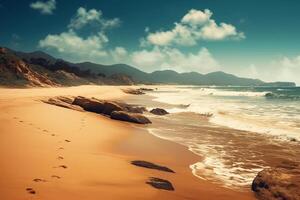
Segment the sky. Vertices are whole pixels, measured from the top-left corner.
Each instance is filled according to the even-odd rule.
[[[74,62],[80,62],[89,61],[103,64],[126,63],[147,72],[169,69],[181,72],[195,71],[203,74],[215,71],[222,71],[244,77],[257,78],[267,81],[292,81],[300,85],[300,1],[292,0],[251,0],[245,1],[227,0],[97,0],[0,0],[0,45],[17,50],[27,52],[41,50],[53,56]]]

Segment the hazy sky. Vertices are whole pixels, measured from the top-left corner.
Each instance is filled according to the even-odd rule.
[[[191,71],[206,73],[219,70],[246,77],[260,78],[266,81],[293,81],[300,85],[300,1],[292,0],[245,0],[241,1],[231,0],[73,0],[0,0],[0,45],[23,51],[42,50],[54,56],[75,62],[88,61],[107,64],[118,63],[126,63],[148,72],[164,69],[172,69],[180,72]]]

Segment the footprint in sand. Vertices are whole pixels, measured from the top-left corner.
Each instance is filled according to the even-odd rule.
[[[61,177],[56,175],[54,175],[51,176],[52,178],[61,179]]]
[[[21,123],[25,122],[21,120],[19,122]]]
[[[65,169],[68,167],[65,165],[61,165],[58,167]]]
[[[51,134],[51,136],[57,136],[55,134]]]
[[[43,132],[50,132],[48,130],[44,129]]]
[[[65,159],[61,156],[58,156],[57,158],[58,160],[62,160]]]
[[[31,194],[36,194],[36,191],[32,188],[26,188],[26,191]]]
[[[66,169],[68,167],[65,165],[60,165],[56,167],[52,167],[55,168],[61,168]]]
[[[47,182],[47,180],[38,178],[33,179],[34,182]]]
[[[69,142],[68,143],[72,141],[69,140],[65,140],[65,142]]]
[[[58,150],[65,150],[63,149],[65,148],[62,147],[58,148]]]

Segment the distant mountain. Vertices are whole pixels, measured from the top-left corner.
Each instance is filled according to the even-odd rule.
[[[234,86],[278,86],[291,87],[295,86],[295,83],[289,82],[281,82],[267,83],[258,79],[242,78],[226,73],[219,71],[206,74],[202,74],[195,72],[181,73],[171,70],[156,71],[151,73],[147,73],[126,64],[102,65],[89,62],[77,63],[68,62],[61,59],[57,59],[41,51],[37,51],[30,53],[19,52],[4,48],[0,48],[0,84],[4,85],[8,83],[13,84],[21,85],[25,83],[32,85],[43,86],[47,85],[51,86],[68,85],[93,84],[137,84],[141,83],[146,84],[169,84],[192,85],[210,85],[225,86],[229,85]],[[39,80],[43,79],[44,82],[31,83],[28,77],[28,74],[19,75],[24,72],[16,72],[16,69],[20,69],[20,65],[25,66],[31,73],[35,75],[35,77],[41,76],[44,78],[38,78]]]
[[[292,87],[297,86],[292,82],[264,82],[258,79],[245,78],[237,77],[237,76],[219,71],[206,74],[202,74],[195,72],[181,73],[171,70],[156,71],[151,73],[147,73],[125,64],[105,65],[98,64],[87,62],[83,63],[74,64],[84,70],[90,70],[95,73],[102,73],[108,76],[116,73],[120,73],[125,74],[131,77],[134,81],[138,83],[159,84],[170,84],[193,85],[208,85],[225,86],[229,85],[234,86],[279,86]]]

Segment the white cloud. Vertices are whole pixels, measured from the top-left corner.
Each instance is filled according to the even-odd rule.
[[[203,73],[207,73],[213,71],[218,70],[220,67],[219,63],[215,60],[209,51],[205,48],[200,49],[197,53],[189,53],[185,54],[179,50],[175,48],[161,48],[155,47],[151,50],[147,50],[137,51],[132,54],[132,63],[137,66],[144,70],[150,72],[159,69],[169,69],[174,70],[180,72],[186,72],[193,71]]]
[[[300,85],[300,75],[299,77],[300,71],[300,55],[293,57],[286,57],[286,56],[277,61],[273,61],[271,65],[275,67],[273,68],[277,68],[276,70],[272,69],[272,77],[276,77],[277,80],[289,81],[293,81]]]
[[[141,67],[142,70],[149,71],[154,71],[152,70],[160,66],[163,61],[164,63],[165,56],[158,48],[154,48],[154,49],[150,51],[143,49],[145,50],[137,51],[132,53],[132,60],[133,64],[139,67]]]
[[[165,46],[171,43],[174,39],[176,35],[175,35],[173,31],[160,31],[162,32],[151,33],[148,35],[147,40],[152,44],[156,45]]]
[[[50,34],[44,39],[39,41],[39,46],[43,48],[53,49],[57,51],[63,55],[72,57],[74,61],[85,61],[87,60],[96,62],[99,58],[107,56],[107,52],[103,49],[105,45],[108,41],[107,37],[102,33],[98,33],[97,35],[92,35],[86,38],[82,38],[72,31],[67,31],[69,32],[65,32],[55,35]]]
[[[30,4],[30,6],[31,8],[39,11],[43,14],[53,14],[53,12],[56,8],[56,0],[49,0],[47,1],[37,1]]]
[[[76,62],[87,61],[98,62],[106,62],[108,58],[111,58],[120,61],[121,58],[124,57],[127,52],[125,48],[121,47],[117,47],[113,50],[109,51],[106,47],[109,41],[106,32],[107,28],[112,27],[119,26],[120,20],[116,18],[112,19],[104,19],[100,10],[92,9],[88,10],[80,6],[77,11],[75,16],[71,20],[68,26],[66,31],[58,34],[49,34],[43,39],[39,41],[39,47],[55,51],[63,55],[65,59]],[[92,33],[88,36],[82,37],[78,32],[79,29],[82,29],[87,26],[91,26],[92,28],[96,28],[96,34]],[[98,25],[96,27],[91,25]]]
[[[191,9],[182,19],[181,21],[184,23],[188,24],[199,25],[206,23],[211,17],[213,13],[208,9],[205,9],[203,13],[201,10]]]
[[[96,25],[103,29],[104,28],[109,28],[118,26],[120,24],[120,20],[117,18],[112,19],[108,19],[108,20],[103,18],[101,10],[92,9],[88,10],[82,7],[78,8],[76,15],[72,18],[70,23],[68,26],[69,29],[80,29],[87,25],[95,24]]]
[[[262,80],[270,82],[277,81],[285,81],[294,82],[298,84],[296,85],[300,85],[300,55],[293,57],[282,56],[284,57],[275,58],[274,60],[261,63],[251,64],[248,66],[242,68],[241,66],[236,66],[233,70],[232,68],[231,73],[234,73],[240,76],[252,78],[258,78]]]
[[[123,47],[116,47],[115,49],[110,52],[112,57],[115,62],[123,62],[128,59],[128,54],[127,50]]]
[[[210,22],[202,28],[200,32],[199,33],[199,37],[206,40],[222,40],[228,38],[238,39],[242,39],[245,38],[244,33],[240,32],[237,32],[236,28],[232,25],[224,23],[222,23],[219,25],[216,24],[214,20],[210,20]]]
[[[207,9],[203,12],[200,10],[191,9],[181,20],[179,23],[175,23],[175,25],[172,29],[164,31],[160,31],[148,33],[146,40],[149,44],[160,46],[165,46],[178,45],[189,46],[196,45],[198,41],[205,40],[213,40],[236,39],[241,39],[245,38],[244,32],[238,32],[234,26],[223,22],[219,25],[211,18],[213,14],[210,10]]]

